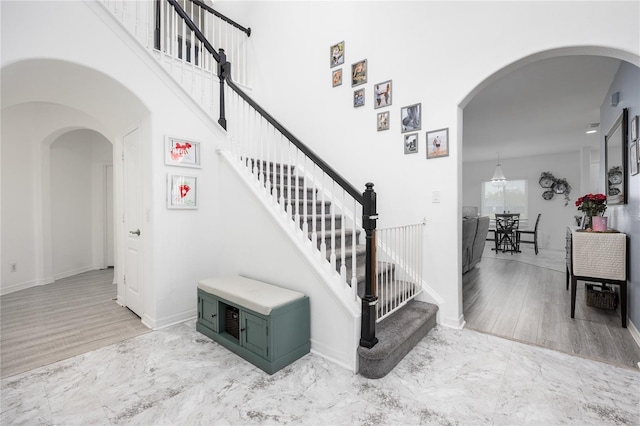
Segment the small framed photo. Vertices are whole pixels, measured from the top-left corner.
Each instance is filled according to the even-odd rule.
[[[200,142],[190,141],[173,137],[166,137],[165,148],[165,165],[201,168],[200,151]]]
[[[426,132],[427,147],[427,159],[449,156],[448,128]]]
[[[353,104],[354,107],[359,107],[364,106],[365,102],[364,92],[365,92],[364,88],[354,91],[354,95]]]
[[[167,183],[168,191],[167,208],[172,209],[197,209],[197,194],[198,190],[197,185],[197,177],[193,176],[175,175],[169,174]]]
[[[344,64],[344,41],[342,41],[330,47],[330,67],[333,67]]]
[[[407,154],[417,153],[418,151],[418,133],[411,133],[413,134],[408,134],[404,136],[404,153]]]
[[[414,131],[421,130],[421,103],[411,105],[407,106],[401,108],[401,133],[409,132]]]
[[[332,87],[336,87],[342,85],[342,68],[335,70],[332,73]]]
[[[638,169],[638,141],[633,141],[630,145],[630,153],[629,157],[630,165],[630,173],[632,176],[638,174],[639,170]]]
[[[367,61],[366,59],[355,63],[351,65],[352,87],[363,84],[367,82]]]
[[[377,131],[389,130],[390,118],[389,120],[390,113],[389,111],[385,111],[377,114]]]
[[[639,116],[637,115],[631,119],[631,141],[635,141],[638,139],[639,121]]]
[[[374,107],[375,109],[384,107],[392,105],[392,81],[388,80],[374,85]]]

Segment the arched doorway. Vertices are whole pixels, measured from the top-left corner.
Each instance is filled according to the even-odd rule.
[[[114,281],[118,282],[118,294],[125,292],[122,287],[124,264],[123,248],[125,235],[120,221],[114,220],[115,232],[104,232],[104,222],[109,218],[101,207],[110,201],[102,196],[108,192],[102,185],[113,181],[113,217],[122,217],[124,209],[122,190],[122,162],[115,161],[122,156],[122,138],[133,130],[147,125],[149,111],[133,93],[119,82],[97,70],[65,61],[46,59],[30,59],[5,65],[2,70],[3,94],[3,118],[10,118],[3,120],[3,179],[22,182],[22,190],[16,189],[15,194],[3,191],[3,254],[19,263],[18,272],[12,275],[2,273],[2,294],[51,282],[56,278],[88,268],[115,267]],[[91,234],[90,247],[78,255],[91,258],[75,263],[67,258],[65,253],[54,252],[55,241],[69,243],[80,236],[71,231],[72,223],[69,212],[56,204],[59,197],[72,204],[75,195],[62,189],[73,185],[75,177],[65,163],[73,158],[73,167],[87,174],[75,184],[85,189],[77,192],[85,196],[89,183],[100,190],[100,196],[83,205],[85,212],[90,212],[91,220],[82,221],[83,234]],[[58,221],[69,221],[66,226],[68,232],[59,232],[52,222],[54,214]],[[16,159],[20,159],[19,167],[4,167]],[[88,168],[80,166],[83,157],[93,165]],[[56,173],[61,183],[51,180],[52,173]],[[109,235],[114,235],[113,245],[109,241]],[[105,178],[107,173],[112,173],[113,179]],[[6,202],[11,196],[18,202]],[[106,254],[115,252],[113,260]],[[118,298],[119,302],[126,304],[125,298]],[[92,143],[82,144],[82,138]]]
[[[77,129],[62,134],[50,145],[50,176],[49,181],[52,240],[52,270],[54,279],[58,279],[95,269],[103,269],[109,266],[114,266],[113,227],[113,145],[101,134],[89,129]]]
[[[617,106],[609,103],[609,90],[624,65],[638,70],[640,61],[637,56],[614,50],[595,47],[557,49],[524,58],[495,73],[472,91],[464,100],[464,140],[461,147],[463,153],[462,170],[462,206],[478,204],[480,214],[487,214],[482,209],[480,182],[490,180],[496,165],[496,151],[501,151],[501,165],[508,179],[529,179],[529,219],[541,212],[548,222],[541,238],[543,248],[557,251],[558,270],[555,277],[547,275],[548,265],[540,262],[545,271],[522,268],[515,272],[504,265],[518,260],[522,256],[506,254],[499,266],[491,259],[483,265],[485,271],[492,266],[494,282],[509,273],[505,288],[497,291],[492,301],[480,306],[477,298],[471,310],[469,301],[480,293],[489,293],[488,286],[473,295],[465,287],[472,279],[482,284],[478,270],[463,276],[461,295],[464,316],[470,328],[513,339],[570,352],[559,340],[565,339],[555,331],[574,324],[564,320],[570,316],[562,303],[566,293],[564,283],[564,234],[567,226],[572,224],[576,210],[572,202],[583,193],[597,191],[600,180],[591,175],[600,173],[599,160],[602,148],[601,139],[606,131],[605,127],[591,140],[584,130],[591,123],[605,121],[606,110]],[[578,84],[583,78],[591,87],[584,88],[580,96],[595,88],[595,102],[589,102],[587,96],[574,105],[563,91],[565,87],[547,77],[540,70],[559,64],[567,64],[582,63],[569,72],[570,84]],[[573,188],[568,204],[561,198],[543,201],[538,181],[541,173],[550,170],[570,178]],[[552,146],[545,145],[542,134],[553,127],[544,115],[553,111],[551,107],[537,112],[530,110],[531,104],[542,101],[558,102],[563,110],[560,114]],[[482,121],[481,125],[494,128],[493,137],[502,141],[503,147],[488,142],[474,147],[473,143],[482,140],[484,136],[469,127]],[[538,89],[528,96],[519,96],[520,86],[529,82],[520,78],[532,70],[528,79],[537,79]],[[546,302],[535,304],[545,292],[543,284],[554,279],[559,281],[556,295],[545,294]],[[532,127],[516,123],[517,131],[510,127],[517,111],[523,111]],[[564,132],[559,127],[576,119],[579,125],[575,124],[576,136]],[[529,317],[539,322],[526,324],[527,330],[523,330],[521,312],[526,309]],[[530,291],[516,296],[514,290],[529,279]],[[589,73],[599,67],[606,70],[601,83]],[[554,297],[561,302],[556,313],[541,311],[553,303]],[[512,88],[501,99],[494,87],[507,88],[510,83]],[[488,114],[484,117],[473,116],[474,110]],[[554,324],[544,320],[540,316],[554,317]],[[571,350],[578,353],[591,350],[585,347]],[[496,114],[505,105],[510,113]],[[489,117],[492,113],[498,117],[492,124]],[[520,146],[517,142],[528,139],[529,143]],[[532,256],[534,266],[541,256]],[[535,145],[535,137],[540,137],[540,143]],[[537,95],[550,99],[534,99]],[[569,143],[572,138],[577,140],[576,144]],[[475,192],[472,197],[464,192]],[[510,149],[513,154],[504,156]],[[480,150],[488,151],[479,155]],[[560,68],[555,71],[568,71]]]

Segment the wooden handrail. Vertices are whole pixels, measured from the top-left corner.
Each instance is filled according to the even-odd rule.
[[[174,8],[178,14],[184,21],[189,28],[193,31],[198,40],[203,43],[207,51],[211,53],[216,61],[216,62],[220,62],[220,58],[218,54],[214,48],[195,24],[184,10],[177,2],[176,0],[167,0]]]
[[[319,167],[341,187],[355,199],[358,203],[363,204],[363,195],[343,177],[316,154],[292,134],[285,127],[269,114],[259,105],[245,93],[231,80],[230,75],[226,75],[227,84],[244,100],[253,108],[284,136],[290,141],[313,162]]]
[[[219,18],[241,31],[246,33],[249,38],[251,35],[251,28],[246,28],[216,11],[204,3],[198,0],[189,0],[193,3],[205,10],[211,13],[215,16]]]

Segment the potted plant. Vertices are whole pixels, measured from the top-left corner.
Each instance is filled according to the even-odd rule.
[[[605,217],[603,216],[607,208],[607,198],[604,194],[598,193],[600,194],[587,194],[577,199],[575,203],[578,210],[584,212],[585,216],[585,222],[584,229],[593,229],[597,231],[606,231],[607,222]],[[593,220],[594,217],[599,219]]]

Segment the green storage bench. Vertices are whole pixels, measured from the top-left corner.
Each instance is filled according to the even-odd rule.
[[[198,331],[270,374],[274,373],[310,352],[310,327],[309,298],[302,293],[240,276],[226,276],[201,280],[198,284],[198,316],[196,327]]]

